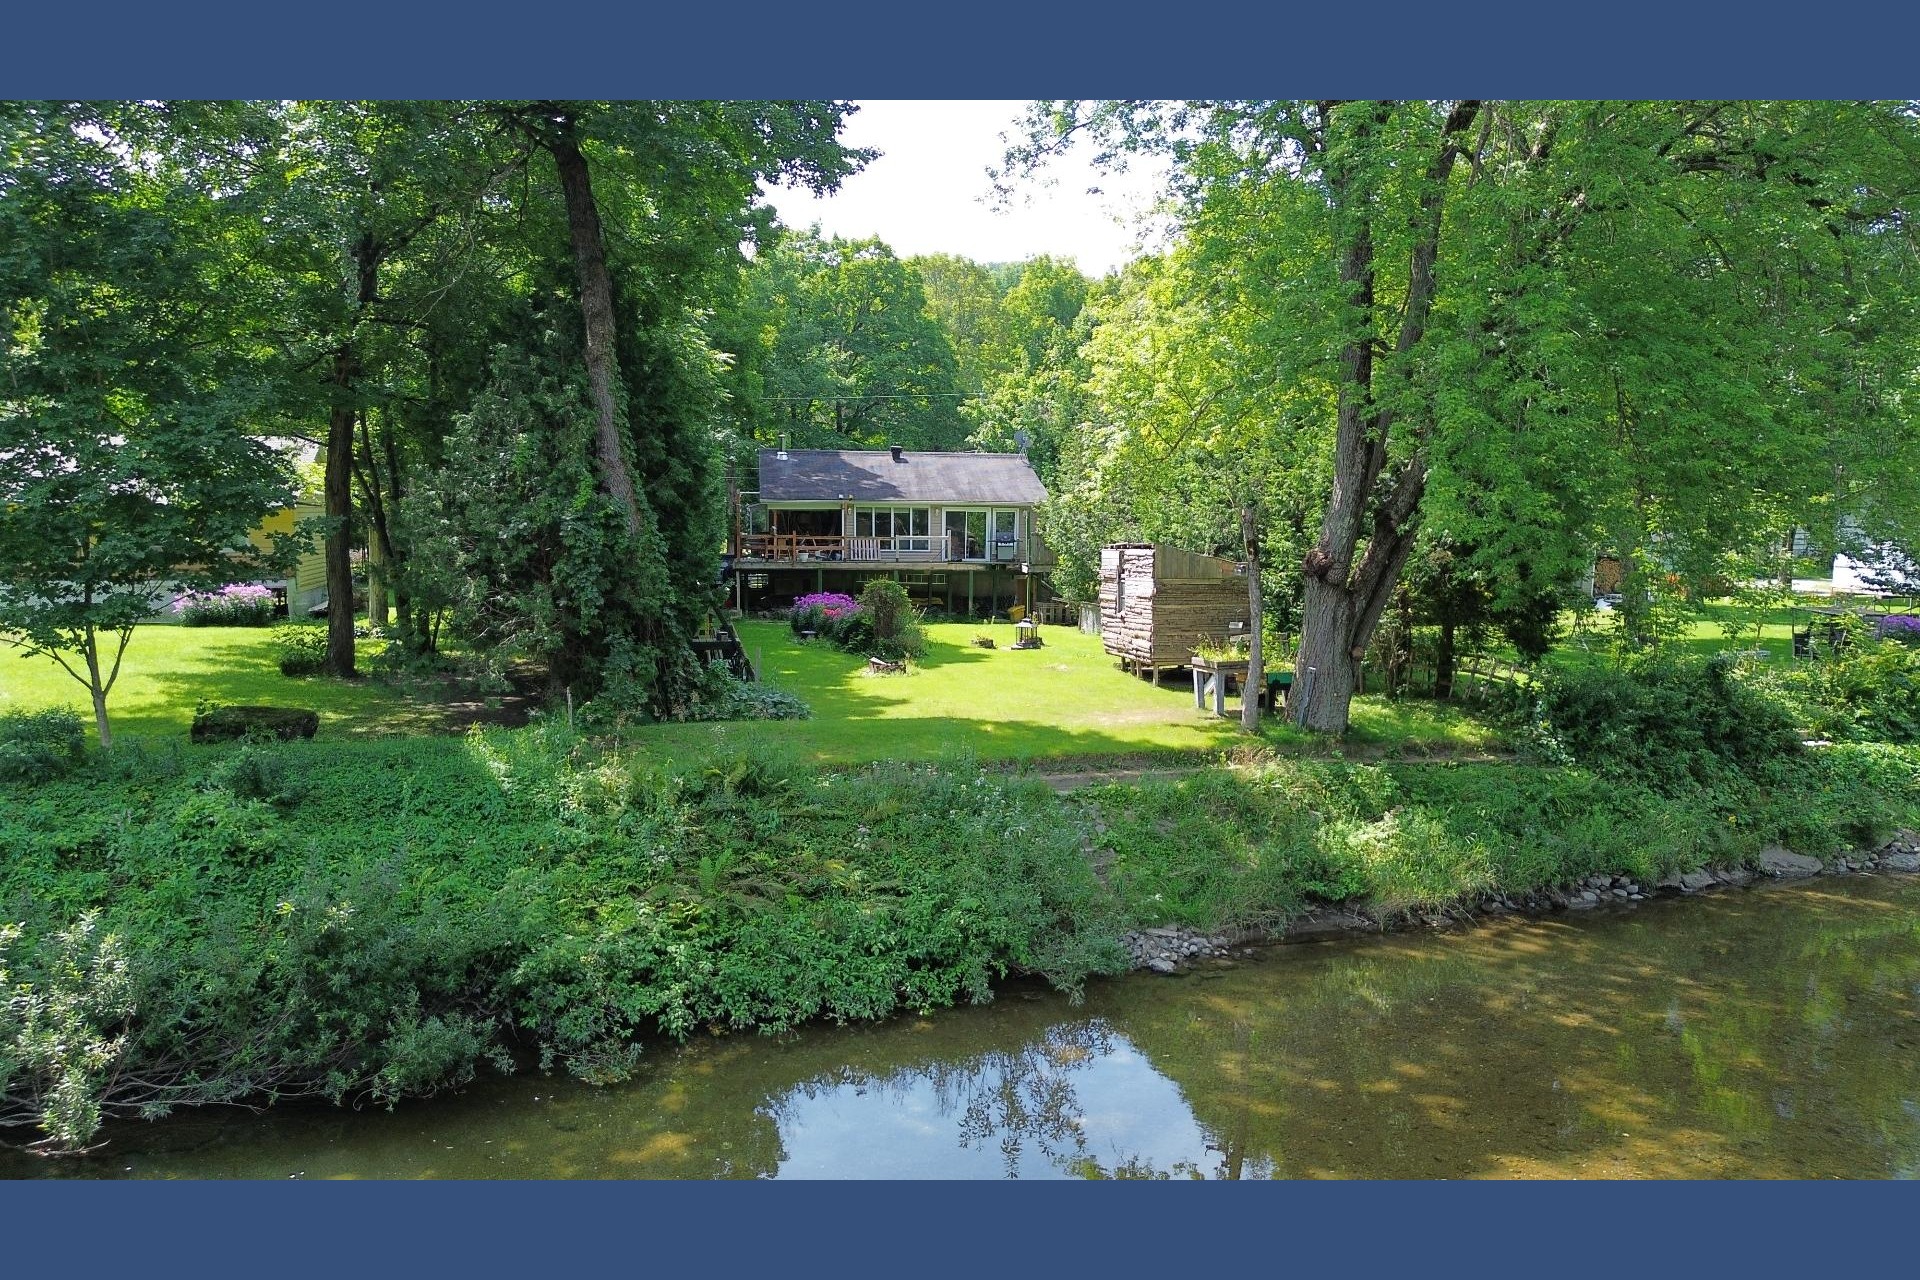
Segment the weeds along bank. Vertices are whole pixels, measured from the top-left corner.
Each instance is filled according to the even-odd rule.
[[[1616,766],[1283,761],[1058,796],[1040,783],[957,764],[822,773],[772,757],[722,755],[670,768],[640,757],[613,757],[555,727],[437,739],[126,749],[0,789],[0,906],[9,997],[0,1029],[0,1113],[11,1141],[83,1146],[104,1116],[239,1099],[385,1100],[424,1094],[531,1060],[602,1081],[621,1078],[649,1038],[859,1018],[987,998],[1001,976],[1035,972],[1066,988],[1128,967],[1120,935],[1137,926],[1259,927],[1327,900],[1416,908],[1495,888],[1518,892],[1604,871],[1643,877],[1749,858],[1769,842],[1826,854],[1920,823],[1920,749],[1865,743],[1717,759],[1643,778]]]

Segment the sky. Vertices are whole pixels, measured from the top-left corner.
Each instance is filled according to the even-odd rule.
[[[1005,146],[1001,134],[1013,132],[1025,104],[1018,101],[867,101],[848,120],[841,136],[846,145],[878,148],[883,154],[824,200],[797,189],[773,188],[768,195],[786,225],[803,228],[817,221],[825,233],[851,239],[878,236],[903,257],[945,252],[984,262],[1020,261],[1041,254],[1074,259],[1082,271],[1098,277],[1121,265],[1137,253],[1137,215],[1148,211],[1160,192],[1161,169],[1138,170],[1121,175],[1095,173],[1083,149],[1052,164],[1040,177],[1022,181],[1005,208],[993,207],[987,168],[1002,162]],[[1087,193],[1096,184],[1104,194]]]

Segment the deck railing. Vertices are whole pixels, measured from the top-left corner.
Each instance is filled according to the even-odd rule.
[[[871,536],[770,533],[741,536],[742,559],[773,563],[854,562],[967,562],[1004,564],[1017,563],[1026,555],[1023,542],[982,546],[976,542],[974,556],[965,555],[967,548],[959,535]]]

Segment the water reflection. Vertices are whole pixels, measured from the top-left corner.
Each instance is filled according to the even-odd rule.
[[[1499,924],[1471,932],[1275,950],[1258,961],[1173,980],[1136,979],[1100,985],[1078,1009],[1032,989],[1012,989],[993,1005],[875,1027],[710,1041],[654,1055],[641,1079],[620,1090],[596,1090],[549,1078],[519,1077],[394,1112],[287,1111],[258,1118],[204,1115],[119,1128],[103,1157],[65,1165],[15,1158],[0,1171],[14,1176],[793,1177],[1915,1176],[1920,1173],[1920,882],[1861,878],[1650,906],[1619,916]]]

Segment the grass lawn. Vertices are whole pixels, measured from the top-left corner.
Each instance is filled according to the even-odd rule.
[[[1706,658],[1726,650],[1747,651],[1765,648],[1769,664],[1793,662],[1792,637],[1795,626],[1806,626],[1813,610],[1831,608],[1899,608],[1900,604],[1867,600],[1836,599],[1825,596],[1802,596],[1791,606],[1757,607],[1724,600],[1703,602],[1685,634],[1673,645],[1673,652]],[[1547,663],[1581,668],[1609,661],[1618,627],[1617,615],[1600,615],[1583,636],[1572,632],[1549,656]]]
[[[885,759],[932,760],[964,754],[995,761],[1217,753],[1249,742],[1238,728],[1237,699],[1229,699],[1230,721],[1196,710],[1185,675],[1157,687],[1121,672],[1095,638],[1068,627],[1045,627],[1041,650],[1014,651],[1010,624],[932,623],[928,656],[905,675],[870,676],[864,660],[821,641],[801,642],[781,623],[747,621],[740,632],[764,679],[805,699],[814,711],[809,721],[658,725],[635,730],[628,744],[650,751],[691,754],[748,746],[789,750],[816,764],[851,764]],[[147,625],[137,629],[108,705],[115,736],[185,735],[198,701],[309,707],[320,712],[322,736],[442,732],[457,723],[453,708],[383,682],[282,677],[266,629]],[[1451,705],[1368,697],[1355,699],[1349,745],[1367,750],[1458,751],[1492,747],[1496,737],[1484,725]],[[50,660],[0,648],[0,710],[72,706],[92,725],[86,690]],[[1261,741],[1288,750],[1320,752],[1328,745],[1270,716]],[[997,640],[993,651],[972,646],[972,638],[983,631]]]
[[[322,735],[430,732],[446,727],[444,707],[371,679],[348,682],[312,677],[292,678],[280,675],[267,627],[185,627],[166,622],[142,625],[134,632],[118,680],[107,698],[109,721],[115,736],[186,734],[199,699],[228,704],[258,704],[312,708],[320,713]],[[88,691],[51,660],[0,645],[0,711],[69,706],[83,714],[91,738],[92,712]],[[81,670],[77,657],[68,657]]]
[[[636,732],[632,743],[648,750],[699,752],[721,745],[780,745],[820,763],[852,763],[883,759],[931,760],[966,752],[982,760],[1031,760],[1102,756],[1216,752],[1248,742],[1235,719],[1223,720],[1194,708],[1190,682],[1183,676],[1159,687],[1122,673],[1094,637],[1070,627],[1045,626],[1043,649],[1014,651],[1010,624],[940,623],[928,625],[929,653],[905,675],[870,675],[863,660],[820,641],[800,642],[782,623],[745,621],[738,630],[763,679],[806,700],[814,718],[802,721],[652,726]],[[1486,727],[1450,706],[1367,697],[1355,700],[1350,743],[1387,748],[1458,750],[1488,747],[1495,739]],[[1263,739],[1273,745],[1318,749],[1317,739],[1271,718]],[[992,651],[971,644],[981,632],[996,639]]]

